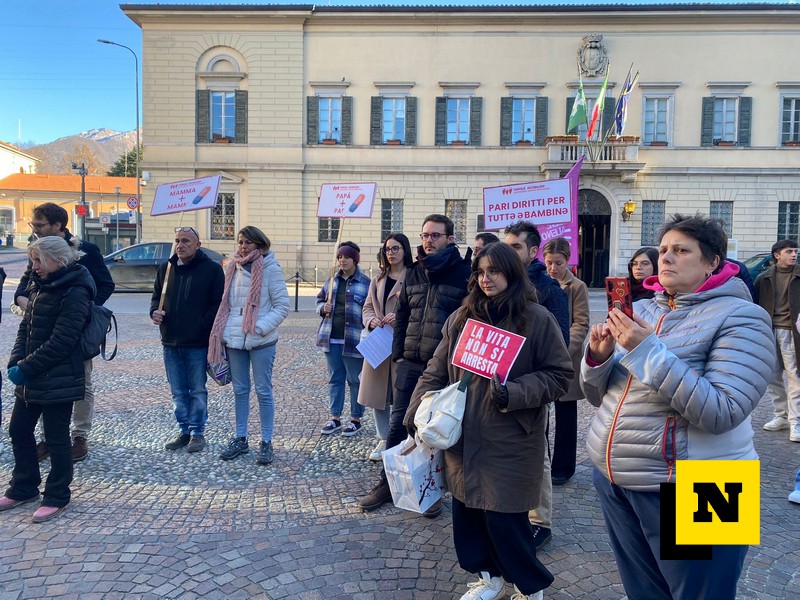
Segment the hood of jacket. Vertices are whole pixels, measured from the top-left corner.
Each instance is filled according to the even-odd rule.
[[[527,268],[527,272],[528,276],[531,281],[536,281],[543,277],[550,277],[546,271],[546,265],[537,259],[534,259]],[[537,284],[536,288],[537,296],[540,304],[545,304],[550,294],[550,287],[545,285],[539,286]]]
[[[42,290],[40,291],[54,290],[61,287],[74,286],[81,286],[86,288],[89,293],[90,299],[94,300],[96,293],[96,287],[94,281],[89,272],[84,266],[77,264],[73,264],[66,267],[63,267],[52,273],[45,279],[38,276],[35,272],[31,271],[31,282],[30,286],[32,290]]]
[[[679,293],[672,297],[674,308],[680,308],[721,296],[734,296],[745,300],[752,301],[749,290],[744,282],[737,276],[738,266],[727,261],[721,270],[707,279],[695,292],[687,293]],[[655,298],[658,305],[670,310],[669,302],[670,298],[656,276],[652,276],[645,279],[645,287],[656,291]]]

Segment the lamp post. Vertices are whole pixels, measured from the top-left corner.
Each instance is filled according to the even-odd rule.
[[[117,186],[114,188],[116,196],[116,211],[115,215],[116,227],[116,237],[113,250],[111,251],[115,251],[118,249],[119,241],[119,200],[121,188]]]
[[[133,55],[135,62],[135,94],[136,116],[136,196],[137,200],[136,225],[136,243],[141,243],[141,203],[140,180],[140,157],[141,147],[140,143],[139,106],[139,93],[138,82],[139,78],[138,57],[134,50],[127,46],[111,41],[103,39],[97,39],[98,42],[123,48],[129,51]]]
[[[86,240],[86,229],[87,209],[85,191],[85,176],[89,173],[84,162],[79,166],[75,163],[71,163],[71,169],[81,176],[81,206],[83,210],[83,214],[81,215],[81,239]]]

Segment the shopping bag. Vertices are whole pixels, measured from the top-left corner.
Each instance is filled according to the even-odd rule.
[[[414,424],[417,431],[417,437],[428,446],[438,449],[446,449],[452,447],[460,438],[462,434],[462,424],[465,408],[467,387],[471,379],[472,373],[466,372],[460,381],[440,390],[432,390],[424,393],[414,418]]]
[[[443,451],[431,448],[409,436],[405,441],[387,450],[382,453],[384,468],[392,495],[393,502],[396,507],[422,514],[444,495],[446,488]]]

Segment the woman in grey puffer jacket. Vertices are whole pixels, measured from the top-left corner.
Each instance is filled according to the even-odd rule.
[[[588,400],[598,409],[588,433],[587,446],[595,468],[593,480],[599,496],[625,590],[630,600],[734,598],[748,545],[712,545],[712,560],[661,560],[660,483],[675,481],[675,460],[757,460],[750,416],[765,390],[776,359],[770,318],[763,309],[751,302],[747,287],[735,276],[739,268],[726,261],[727,238],[720,222],[698,216],[675,215],[661,229],[658,274],[645,280],[645,286],[656,291],[655,298],[634,303],[634,321],[615,308],[604,324],[594,325],[582,367],[582,386]]]

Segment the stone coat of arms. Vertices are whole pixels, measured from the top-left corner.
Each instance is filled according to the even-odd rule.
[[[584,45],[578,52],[578,58],[581,74],[588,77],[602,76],[605,74],[608,64],[608,56],[606,46],[602,43],[603,35],[594,33],[584,36],[583,39]]]

